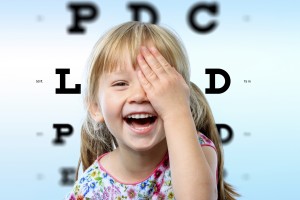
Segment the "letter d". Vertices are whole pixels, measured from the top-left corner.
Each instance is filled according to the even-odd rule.
[[[152,5],[145,3],[129,3],[128,6],[128,8],[132,10],[133,14],[133,21],[140,21],[141,17],[141,14],[140,16],[142,10],[147,11],[150,15],[150,23],[155,24],[159,23],[158,22],[158,15],[155,9]]]
[[[205,72],[205,74],[210,74],[210,87],[208,88],[206,88],[205,93],[208,94],[218,94],[223,93],[229,88],[231,81],[229,74],[224,70],[222,69],[206,69]],[[215,85],[215,75],[217,74],[222,75],[224,77],[225,81],[224,85],[220,88],[216,88]]]

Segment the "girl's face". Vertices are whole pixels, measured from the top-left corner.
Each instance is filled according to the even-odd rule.
[[[98,103],[100,112],[109,130],[115,137],[120,147],[128,148],[135,151],[145,151],[152,148],[163,140],[165,136],[162,119],[157,114],[148,100],[146,94],[139,81],[137,72],[132,65],[132,64],[129,54],[125,57],[125,63],[118,66],[116,70],[112,72],[103,74],[100,78],[98,96],[99,101]]]

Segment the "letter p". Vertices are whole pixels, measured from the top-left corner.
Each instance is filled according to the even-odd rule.
[[[53,143],[57,145],[58,144],[63,144],[66,142],[61,138],[64,136],[68,136],[72,135],[73,131],[73,127],[69,124],[53,124],[53,128],[57,129],[56,130],[56,137],[53,141]],[[67,129],[66,131],[62,131],[62,129]]]
[[[75,33],[81,33],[81,34],[85,33],[85,29],[86,28],[82,27],[81,22],[86,21],[91,21],[95,20],[98,15],[98,11],[96,6],[94,4],[90,3],[70,3],[69,5],[68,3],[68,8],[72,11],[73,15],[73,23],[67,30],[68,32],[72,34]]]

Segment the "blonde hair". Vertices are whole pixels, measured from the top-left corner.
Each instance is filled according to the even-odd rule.
[[[113,71],[116,67],[118,62],[123,61],[122,56],[126,50],[129,52],[134,68],[136,65],[136,59],[140,46],[150,42],[157,48],[166,59],[183,77],[190,87],[191,94],[190,98],[191,106],[191,110],[197,130],[204,134],[213,141],[216,147],[218,158],[218,199],[223,200],[235,200],[234,196],[239,196],[229,184],[224,181],[223,176],[223,167],[224,163],[222,146],[212,113],[203,93],[194,83],[190,82],[190,76],[189,65],[185,49],[177,36],[166,28],[152,24],[133,21],[125,23],[115,27],[101,37],[95,46],[90,57],[87,73],[87,81],[84,96],[85,107],[88,111],[90,106],[98,103],[97,95],[99,79],[103,73]],[[84,172],[98,157],[98,156],[111,151],[118,146],[116,139],[109,131],[104,123],[100,124],[94,121],[89,112],[87,112],[87,116],[81,128],[81,141],[80,158],[78,164],[76,175],[76,179],[78,179],[78,172],[82,162]]]

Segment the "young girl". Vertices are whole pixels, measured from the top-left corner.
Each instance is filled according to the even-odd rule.
[[[175,35],[165,28],[156,25],[137,22],[127,22],[116,27],[105,34],[95,46],[90,59],[85,99],[87,110],[87,117],[81,131],[81,153],[76,176],[77,180],[73,189],[66,199],[72,200],[79,199],[185,199],[206,200],[210,199],[233,200],[235,196],[239,196],[230,185],[223,180],[223,160],[221,143],[210,108],[203,94],[197,86],[190,81],[188,60],[183,47]],[[78,170],[82,162],[84,172],[78,179]]]

